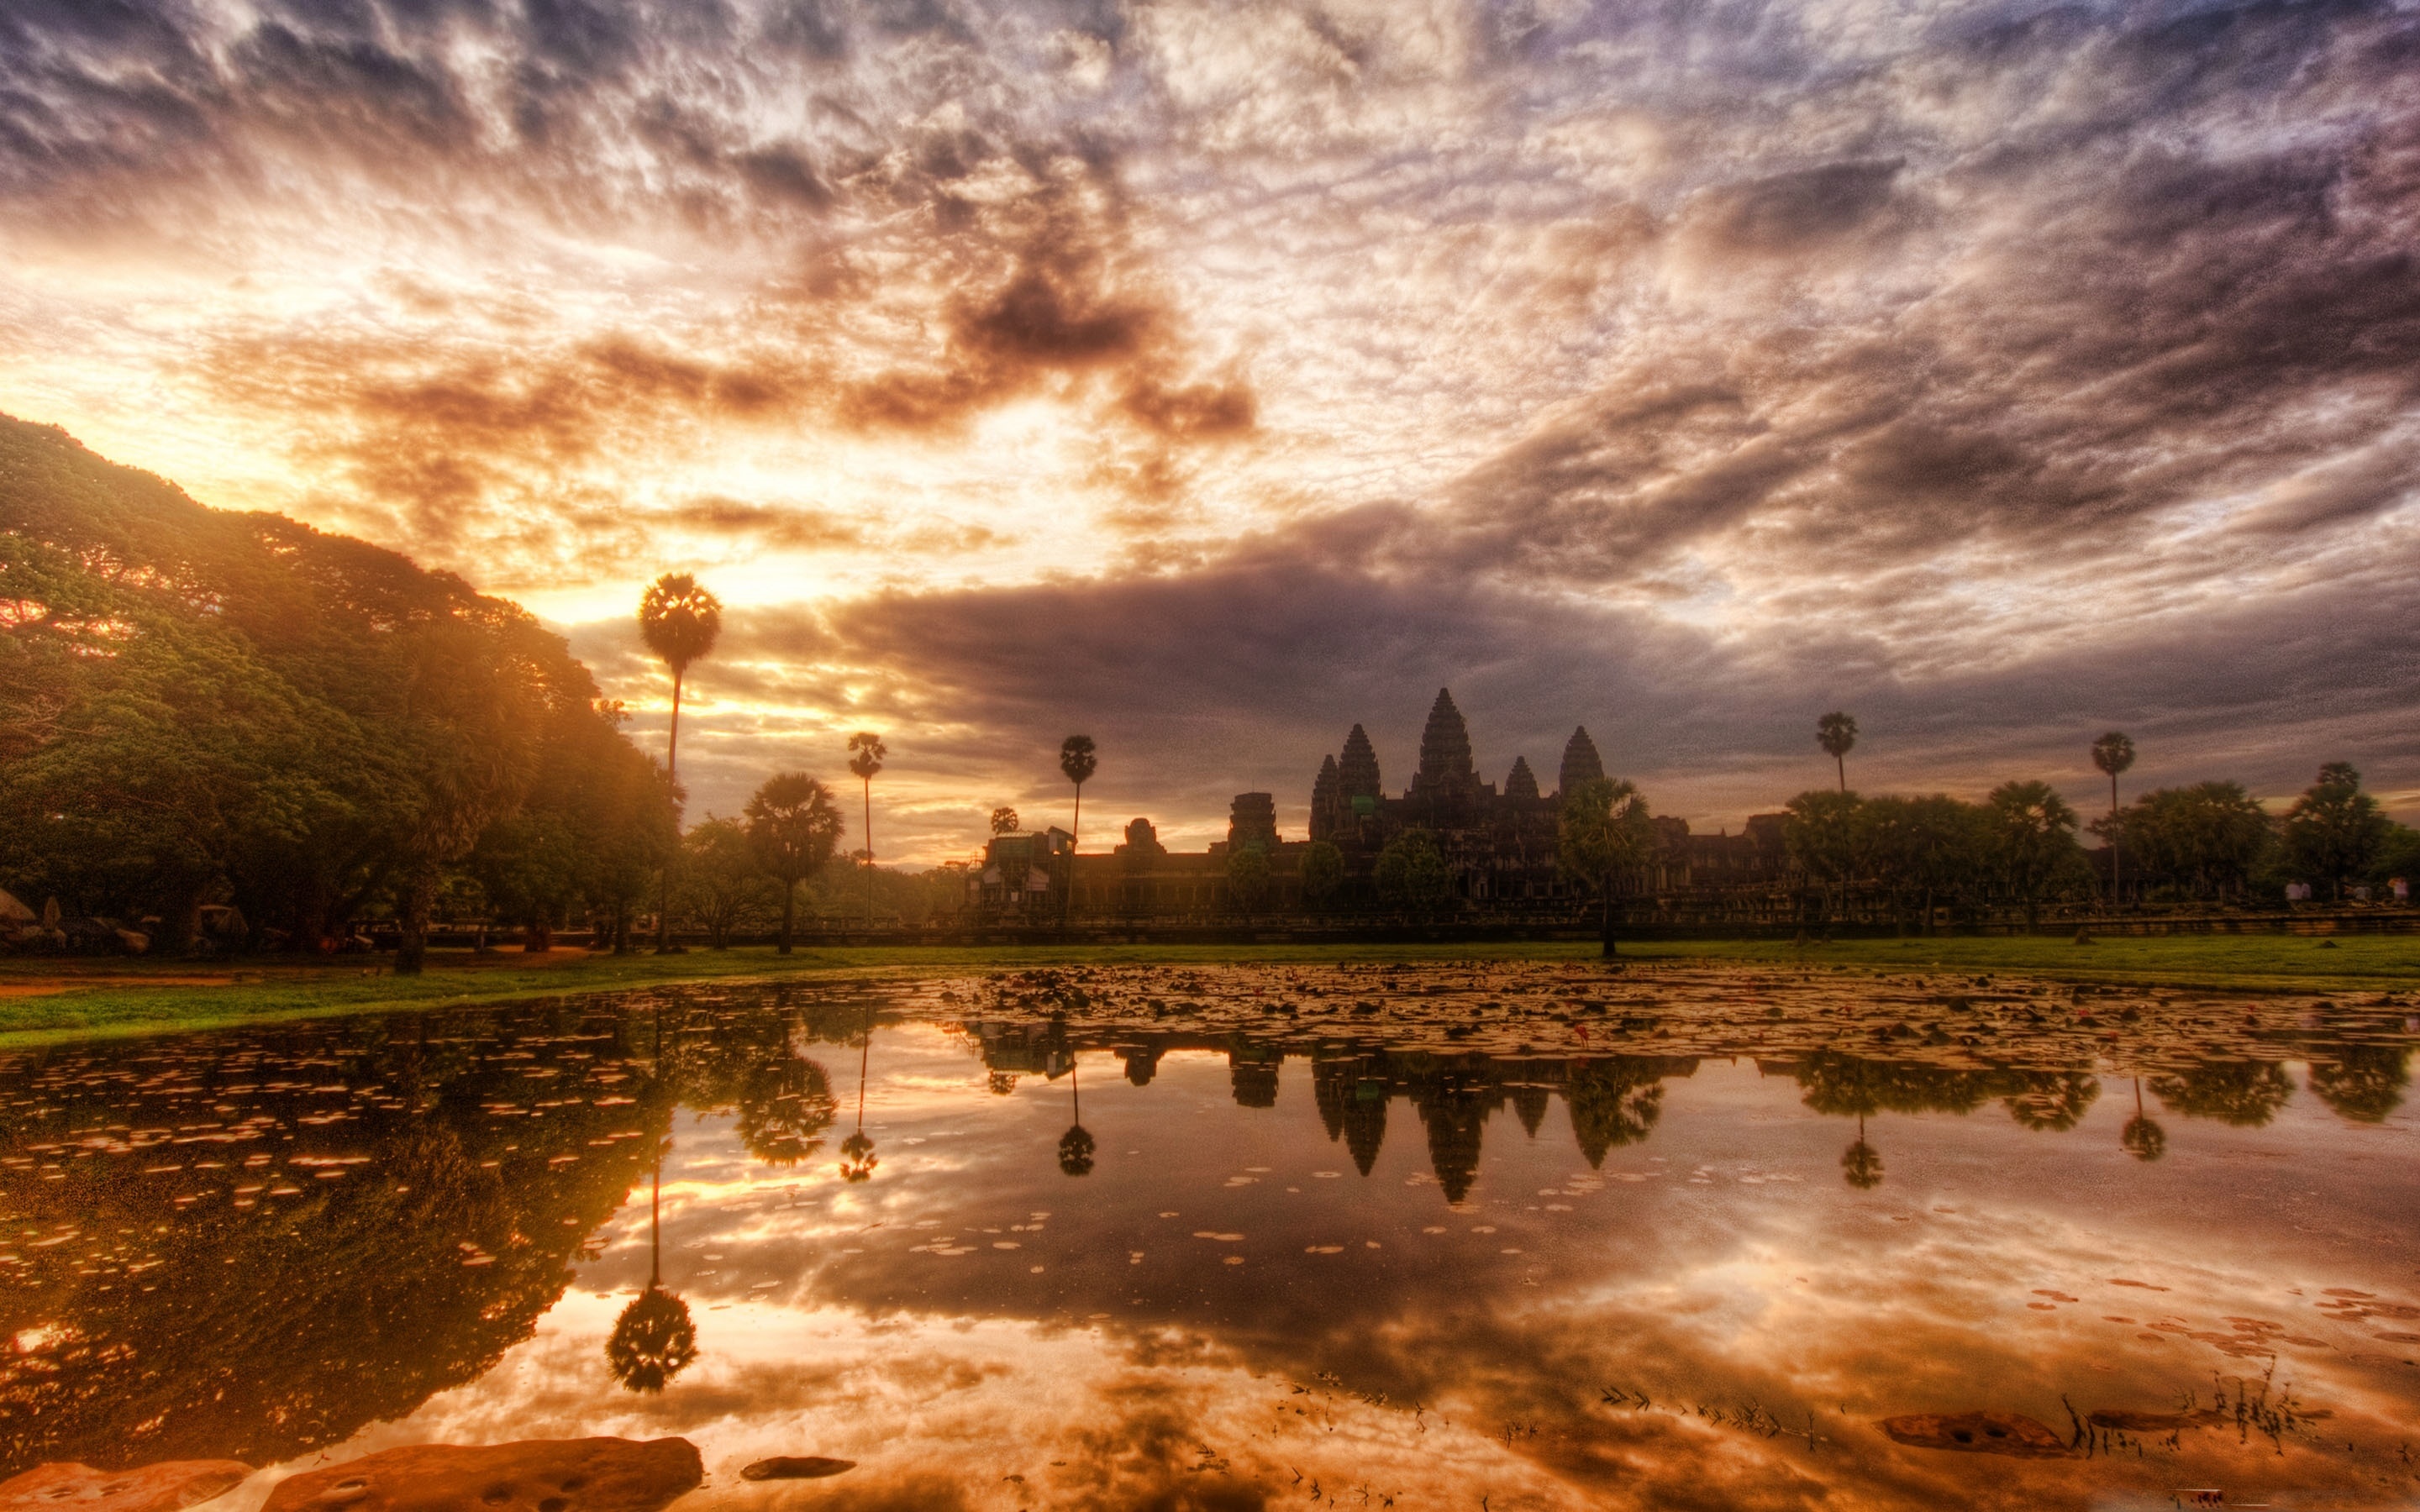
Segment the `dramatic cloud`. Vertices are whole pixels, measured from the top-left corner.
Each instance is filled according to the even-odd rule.
[[[879,722],[897,751],[889,822],[924,857],[963,851],[989,804],[1055,794],[1048,750],[1078,725],[1104,741],[1102,801],[1209,835],[1233,792],[1267,787],[1295,815],[1320,757],[1364,720],[1399,780],[1434,687],[1454,686],[1492,776],[1588,721],[1664,809],[1730,824],[1812,779],[1812,716],[1849,703],[1868,729],[1867,784],[1967,789],[2021,770],[2090,789],[2083,744],[2112,725],[2143,742],[2147,780],[2226,773],[2279,794],[2342,756],[2397,795],[2420,795],[2406,584],[2420,566],[2420,18],[2390,3],[2066,6],[1751,3],[1677,10],[1584,3],[857,3],[853,0],[279,0],[247,9],[120,0],[15,5],[0,22],[0,403],[232,506],[277,508],[403,548],[571,625],[614,690],[659,721],[661,692],[618,621],[656,570],[698,569],[734,602],[732,642],[700,675],[698,799],[726,811],[770,764],[836,765],[834,734]]]

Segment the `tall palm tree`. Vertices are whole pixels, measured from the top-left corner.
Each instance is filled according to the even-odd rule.
[[[629,1392],[649,1394],[661,1392],[668,1382],[697,1359],[696,1328],[687,1302],[662,1288],[660,1277],[660,1166],[665,1140],[659,1140],[651,1183],[650,1222],[651,1274],[646,1288],[623,1310],[610,1336],[605,1350],[610,1371]]]
[[[869,732],[861,732],[849,736],[849,771],[860,777],[863,789],[867,907],[867,921],[870,930],[874,921],[874,853],[871,841],[870,810],[870,785],[872,778],[881,770],[887,755],[887,747],[879,735]]]
[[[1079,841],[1081,786],[1095,774],[1097,765],[1095,743],[1088,734],[1073,734],[1063,739],[1060,753],[1060,769],[1075,786],[1076,794],[1071,833],[1070,860],[1066,886],[1063,893],[1063,919],[1072,907],[1075,870],[1073,854]]]
[[[1859,1113],[1857,1139],[1844,1152],[1840,1162],[1845,1182],[1859,1190],[1869,1190],[1881,1183],[1884,1178],[1884,1163],[1879,1153],[1867,1141],[1865,1135],[1865,1116]]]
[[[674,689],[667,754],[667,779],[676,781],[677,725],[686,670],[710,654],[720,635],[722,609],[719,599],[688,573],[666,573],[644,590],[637,616],[643,641],[672,671]],[[660,876],[657,948],[659,952],[669,949],[669,864]]]
[[[1080,1094],[1077,1079],[1078,1068],[1071,1062],[1070,1071],[1073,1109],[1070,1127],[1059,1141],[1058,1157],[1062,1173],[1072,1178],[1089,1175],[1094,1167],[1094,1157],[1096,1147],[1094,1137],[1080,1124]]]
[[[1858,732],[1855,717],[1844,712],[1837,711],[1821,716],[1818,722],[1818,740],[1822,749],[1835,757],[1840,792],[1846,793],[1844,756],[1854,747]]]
[[[854,1184],[868,1180],[878,1162],[875,1155],[876,1144],[864,1133],[863,1122],[864,1101],[870,1054],[872,1014],[869,1009],[861,1041],[860,1092],[858,1103],[855,1132],[842,1143],[841,1149],[844,1159],[839,1170],[845,1180]]]
[[[2113,731],[2104,734],[2093,743],[2091,753],[2095,765],[2110,778],[2111,796],[2109,841],[2112,855],[2112,902],[2120,898],[2121,865],[2118,786],[2118,777],[2133,764],[2136,753],[2133,742],[2124,733]]]

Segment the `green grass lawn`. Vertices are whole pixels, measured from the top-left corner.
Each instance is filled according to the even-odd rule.
[[[587,957],[566,951],[539,965],[509,951],[474,960],[463,952],[437,952],[421,978],[396,978],[378,961],[288,963],[268,958],[219,964],[133,961],[0,960],[0,1048],[56,1041],[305,1017],[450,1006],[687,981],[967,973],[1061,964],[1595,959],[1593,943],[1559,942],[1506,945],[862,947],[802,949],[786,958],[762,947],[665,956]],[[1625,959],[1645,963],[1780,963],[1870,971],[1945,970],[2022,974],[2060,980],[2268,992],[2396,991],[2420,988],[2420,937],[2342,937],[2332,949],[2301,935],[2110,938],[2086,947],[2050,937],[1852,941],[1801,947],[1786,942],[1642,942],[1624,946]]]

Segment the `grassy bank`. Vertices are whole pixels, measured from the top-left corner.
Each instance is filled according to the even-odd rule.
[[[309,1017],[466,1005],[528,997],[712,980],[972,973],[1042,965],[1134,963],[1537,960],[1593,960],[1593,944],[1559,942],[1509,945],[880,947],[804,949],[785,958],[764,947],[672,955],[590,956],[568,949],[535,959],[510,952],[481,957],[438,952],[421,978],[396,978],[383,964],[352,958],[338,963],[249,961],[215,967],[187,963],[0,961],[0,1046]],[[2399,991],[2420,989],[2420,938],[2347,938],[2329,949],[2307,937],[2261,935],[2110,939],[2085,947],[2058,938],[1868,939],[1802,947],[1784,942],[1656,942],[1625,946],[1626,959],[1645,963],[1717,962],[1810,964],[1863,971],[2009,972],[2058,980],[2261,992]]]

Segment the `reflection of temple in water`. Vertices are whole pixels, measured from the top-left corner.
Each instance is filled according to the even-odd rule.
[[[1407,1101],[1419,1121],[1434,1172],[1449,1201],[1461,1202],[1476,1180],[1486,1121],[1509,1109],[1530,1139],[1538,1136],[1556,1096],[1565,1101],[1577,1148],[1593,1167],[1611,1149],[1646,1140],[1661,1112],[1661,1081],[1695,1073],[1696,1058],[1621,1056],[1555,1057],[1390,1049],[1374,1045],[1306,1049],[1240,1035],[1123,1035],[1112,1041],[1075,1038],[1063,1021],[970,1023],[966,1027],[994,1081],[1029,1072],[1054,1079],[1073,1068],[1078,1051],[1109,1051],[1119,1057],[1132,1085],[1150,1085],[1165,1054],[1185,1050],[1225,1054],[1234,1103],[1253,1109],[1275,1107],[1286,1059],[1308,1059],[1315,1105],[1329,1139],[1342,1143],[1361,1175],[1371,1175],[1386,1137],[1390,1101]]]

